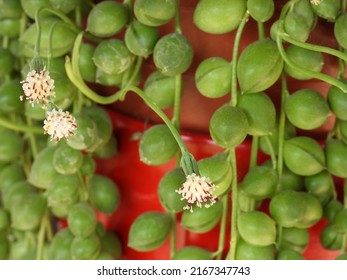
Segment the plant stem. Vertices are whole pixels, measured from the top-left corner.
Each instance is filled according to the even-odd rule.
[[[309,43],[299,41],[295,39],[294,39],[287,34],[282,31],[281,30],[278,34],[280,38],[294,45],[313,51],[325,53],[339,58],[345,61],[347,61],[347,54],[344,53],[335,49],[323,46],[311,44]]]
[[[41,34],[41,27],[39,17],[40,13],[42,9],[40,8],[36,11],[35,15],[36,33],[36,41],[34,51],[34,55],[35,57],[39,57],[40,56],[40,52]]]
[[[337,78],[339,79],[343,79],[344,77],[345,69],[345,65],[344,61],[342,61],[339,57],[338,62],[338,71]],[[341,47],[338,48],[340,49],[338,50],[343,51],[343,48]]]
[[[7,49],[8,48],[9,38],[7,36],[3,36],[2,39],[2,47],[3,49]]]
[[[87,86],[82,79],[78,78],[74,72],[73,74],[72,66],[70,60],[71,59],[67,56],[65,60],[65,67],[66,73],[70,81],[86,96],[93,101],[99,104],[103,104],[104,105],[113,103],[121,99],[120,97],[124,95],[124,90],[120,90],[114,94],[110,96],[101,96],[96,93]]]
[[[78,28],[81,28],[82,26],[82,4],[80,0],[75,10],[75,22]]]
[[[89,197],[88,191],[85,181],[81,172],[79,170],[77,173],[80,183],[80,200],[83,201],[87,201]]]
[[[23,12],[20,19],[20,24],[19,37],[21,37],[21,35],[25,32],[27,24],[28,19],[26,14]],[[20,56],[19,61],[20,65],[20,69],[23,69],[25,62],[25,61],[24,57]]]
[[[77,36],[74,43],[72,55],[72,63],[67,55],[65,61],[65,67],[66,73],[70,81],[86,96],[93,101],[99,104],[103,104],[104,105],[113,103],[121,99],[120,97],[124,95],[125,90],[121,89],[112,95],[108,96],[101,96],[96,93],[87,86],[83,80],[80,72],[79,65],[79,52],[82,41],[83,36],[84,32],[80,32]],[[135,68],[136,69],[141,66],[136,65]],[[139,59],[139,64],[143,62]],[[129,82],[132,80],[130,78]]]
[[[225,242],[226,225],[227,219],[228,201],[228,196],[227,194],[222,197],[222,214],[220,224],[219,238],[218,249],[216,253],[215,254],[216,259],[219,260],[222,258],[222,253],[224,248]]]
[[[45,225],[47,238],[49,242],[52,241],[53,237],[53,233],[51,225],[49,212],[48,211],[47,218],[45,220]]]
[[[180,131],[180,108],[182,92],[182,75],[180,74],[175,76],[175,87],[174,104],[172,122],[174,126],[175,126],[178,131]]]
[[[34,159],[37,156],[38,152],[38,148],[35,136],[31,131],[29,134],[28,132],[29,138],[29,139],[32,155]],[[30,128],[32,126],[32,122],[31,118],[27,117],[26,116],[27,123]],[[42,134],[42,130],[41,128],[41,132]]]
[[[37,30],[38,34],[41,33],[41,29],[40,25],[37,21],[39,18],[40,13],[44,11],[56,16],[62,20],[69,28],[71,30],[75,33],[77,34],[81,32],[82,30],[77,26],[75,24],[68,16],[58,10],[46,7],[42,7],[37,10],[35,15],[35,19],[37,26]],[[102,41],[103,40],[89,33],[85,33],[85,37],[94,42],[98,43]],[[37,38],[38,42],[41,38]]]
[[[269,135],[265,135],[264,138],[269,149],[271,159],[273,168],[274,169],[276,170],[277,166],[277,161],[274,149],[269,137]]]
[[[282,241],[282,236],[283,230],[282,226],[281,226],[277,224],[276,226],[277,228],[277,234],[276,247],[278,251],[280,245]]]
[[[41,221],[39,230],[37,238],[37,247],[36,256],[36,260],[42,260],[43,258],[43,250],[45,238],[45,234],[46,220],[49,219],[48,212],[48,210],[47,209],[45,213],[43,216]]]
[[[55,28],[59,22],[57,21],[55,22],[54,22],[50,28],[48,36],[48,40],[47,53],[47,70],[50,71],[51,62],[52,52],[52,44],[53,32]]]
[[[321,73],[316,72],[306,69],[301,68],[301,67],[289,59],[285,52],[284,47],[283,49],[282,43],[281,36],[277,36],[277,41],[276,39],[278,49],[282,58],[289,66],[293,68],[300,73],[319,80],[323,81],[327,83],[335,86],[342,90],[342,91],[347,93],[347,85],[341,81],[338,80],[328,75]]]
[[[180,22],[180,17],[179,10],[180,12],[179,5],[179,0],[176,0],[176,6],[175,21],[175,32],[179,34],[183,34],[182,33]]]
[[[283,158],[284,142],[285,124],[286,118],[284,109],[285,105],[286,99],[289,94],[287,87],[286,75],[284,71],[283,70],[281,77],[281,102],[279,122],[278,133],[278,154],[277,169],[278,181],[276,193],[277,193],[281,190],[282,186],[281,185],[281,181],[283,170]],[[277,228],[277,233],[276,244],[277,250],[282,240],[282,226],[281,226],[277,224],[276,226]]]
[[[143,57],[139,56],[137,56],[135,66],[132,73],[130,77],[127,81],[126,80],[123,86],[123,83],[121,88],[125,88],[133,83],[136,78],[138,74],[141,69],[141,67],[143,63]]]
[[[187,153],[189,153],[187,148],[182,139],[179,133],[175,127],[166,115],[156,104],[151,98],[144,94],[142,90],[138,88],[133,86],[129,86],[127,91],[131,91],[137,94],[154,112],[162,119],[169,129],[174,137],[182,153],[182,154]]]
[[[235,36],[233,48],[232,59],[231,64],[232,62],[232,70],[231,93],[232,97],[231,100],[231,104],[234,106],[238,105],[237,104],[237,94],[238,96],[237,89],[237,75],[236,71],[238,56],[239,46],[242,33],[246,23],[249,17],[249,15],[248,11],[246,11],[239,25]]]
[[[9,129],[20,132],[25,132],[38,134],[42,134],[43,132],[42,128],[40,127],[33,126],[29,125],[25,125],[16,123],[13,123],[6,119],[7,118],[0,117],[0,126],[2,126]]]
[[[231,198],[232,202],[231,213],[231,225],[230,248],[230,259],[234,260],[236,255],[237,231],[237,218],[239,209],[238,204],[238,190],[236,156],[235,147],[228,149],[228,159],[230,163],[232,170],[232,177],[231,190],[232,194]],[[246,11],[239,25],[235,36],[232,55],[232,59],[231,90],[231,100],[230,102],[232,106],[237,106],[237,97],[238,93],[237,86],[237,75],[236,73],[238,56],[239,46],[242,33],[244,29],[246,23],[249,17],[248,11]]]
[[[171,217],[172,223],[170,234],[170,259],[174,259],[173,258],[176,252],[176,214],[174,213],[170,213]]]
[[[230,257],[231,260],[235,260],[236,256],[237,234],[237,219],[239,210],[238,203],[238,193],[237,176],[236,157],[235,148],[231,148],[229,151],[229,155],[228,155],[232,170],[232,203],[231,224],[231,233],[230,246],[231,250]]]
[[[284,144],[285,124],[286,118],[284,108],[287,96],[289,95],[287,88],[286,76],[284,72],[282,72],[281,79],[281,104],[279,120],[278,135],[278,152],[277,171],[278,179],[277,192],[281,190],[281,179],[283,171],[283,154]]]
[[[264,39],[265,37],[265,33],[264,26],[263,22],[257,21],[258,33],[258,38],[260,39]]]
[[[253,136],[252,138],[252,142],[251,151],[250,160],[249,169],[257,165],[258,148],[259,146],[259,137],[257,136]]]

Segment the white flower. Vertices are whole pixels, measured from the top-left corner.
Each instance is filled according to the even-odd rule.
[[[210,179],[206,177],[201,177],[193,173],[186,176],[186,182],[181,186],[179,190],[176,190],[176,192],[182,195],[181,200],[186,199],[187,201],[187,205],[183,209],[193,212],[192,207],[194,204],[201,208],[203,203],[207,209],[215,203],[217,198],[211,192],[216,189],[216,186],[212,183]]]
[[[315,5],[319,5],[322,1],[323,0],[310,0],[311,4]]]
[[[26,79],[20,82],[22,83],[23,95],[20,96],[20,98],[23,102],[24,96],[33,106],[35,102],[37,103],[42,103],[42,105],[45,105],[46,101],[49,97],[55,97],[54,86],[54,80],[50,78],[48,71],[45,68],[39,73],[35,70],[30,71],[27,75]]]
[[[62,138],[66,138],[74,134],[74,132],[77,128],[77,126],[75,118],[67,111],[65,112],[61,109],[58,110],[54,109],[52,111],[48,111],[47,114],[46,120],[44,120],[44,124],[43,128],[44,128],[46,134],[50,135],[53,140],[54,138],[57,142],[58,141]]]

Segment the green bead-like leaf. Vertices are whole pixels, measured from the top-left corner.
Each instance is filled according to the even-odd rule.
[[[275,83],[281,74],[283,67],[283,61],[278,50],[275,42],[269,39],[263,39],[250,44],[242,52],[237,65],[237,76],[242,93],[251,93],[264,91]]]
[[[276,224],[274,220],[264,213],[259,211],[253,211],[249,212],[244,212],[239,215],[237,223],[238,228],[240,236],[248,243],[257,246],[267,246],[276,243]]]
[[[215,34],[223,34],[231,31],[237,28],[246,10],[246,0],[201,0],[197,5],[194,12],[194,24],[201,30],[208,33]]]
[[[183,248],[177,251],[173,257],[173,260],[211,260],[212,258],[213,257],[211,252],[205,249],[199,247],[193,246],[186,246],[188,247],[183,247]]]
[[[218,222],[221,216],[222,212],[222,202],[217,202],[208,208],[204,207],[200,208],[196,206],[193,207],[192,211],[185,211],[182,216],[181,222],[182,226],[189,230],[193,232],[202,233],[207,232],[214,228]]]
[[[160,247],[164,242],[167,238],[169,234],[171,226],[171,219],[169,214],[162,213],[152,211],[154,212],[148,212],[138,216],[131,226],[129,234],[128,246],[138,251],[150,251]]]
[[[325,150],[327,166],[328,171],[333,175],[345,178],[347,175],[347,145],[341,141],[333,139],[331,139],[326,142]]]
[[[311,138],[304,136],[296,137],[289,140],[286,140],[284,146],[284,161],[288,168],[293,172],[299,175],[308,176],[316,174],[322,171],[325,167],[325,156],[322,148],[317,141]]]
[[[73,45],[76,36],[77,35],[63,24],[59,24],[59,20],[55,18],[47,17],[43,17],[40,22],[42,28],[41,33],[41,43],[40,54],[45,57],[47,56],[48,52],[49,31],[51,27],[54,23],[58,22],[54,30],[52,37],[52,46],[51,53],[52,57],[58,57],[63,55],[70,51]],[[36,43],[36,37],[37,31],[36,24],[32,24],[20,37],[20,51],[23,56],[31,58],[34,56],[34,47]]]

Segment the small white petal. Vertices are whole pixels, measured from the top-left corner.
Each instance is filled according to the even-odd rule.
[[[65,112],[61,109],[58,110],[54,109],[51,111],[47,112],[47,116],[45,121],[44,119],[44,126],[43,126],[45,133],[46,134],[50,135],[53,140],[54,138],[57,142],[58,141],[63,138],[66,138],[74,134],[74,132],[77,128],[77,126],[75,118],[67,111]]]
[[[181,200],[187,200],[187,205],[182,209],[189,210],[193,212],[192,208],[194,204],[198,207],[202,208],[202,203],[207,208],[211,206],[215,203],[217,198],[212,193],[217,187],[212,183],[210,179],[206,177],[201,177],[193,173],[186,176],[186,181],[179,190],[176,190],[176,192],[182,195]]]
[[[48,71],[45,68],[39,73],[34,70],[30,71],[27,75],[26,79],[20,82],[22,83],[23,95],[19,97],[22,102],[24,96],[33,106],[35,102],[36,103],[40,103],[44,105],[49,97],[55,97],[54,86],[54,80],[50,78]]]

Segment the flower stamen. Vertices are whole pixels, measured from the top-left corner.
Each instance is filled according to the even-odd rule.
[[[25,80],[21,81],[22,85],[23,93],[20,97],[21,102],[25,99],[28,100],[31,105],[34,106],[34,103],[41,103],[44,107],[49,97],[55,97],[54,86],[54,80],[50,78],[49,73],[45,68],[39,73],[35,70],[30,71],[27,75]]]
[[[54,138],[57,142],[58,141],[63,138],[67,138],[72,135],[73,135],[77,127],[76,121],[74,117],[67,111],[65,112],[61,109],[58,110],[54,109],[52,111],[48,111],[47,114],[46,120],[44,120],[44,126],[43,126],[45,133],[46,134],[50,135],[53,140]]]
[[[201,177],[193,173],[186,176],[186,181],[176,192],[182,195],[181,200],[187,200],[187,205],[182,209],[186,210],[190,210],[190,212],[193,212],[192,208],[194,204],[195,205],[201,208],[203,203],[206,208],[207,208],[213,205],[216,201],[217,197],[212,194],[213,190],[217,188],[211,181],[208,177]]]

